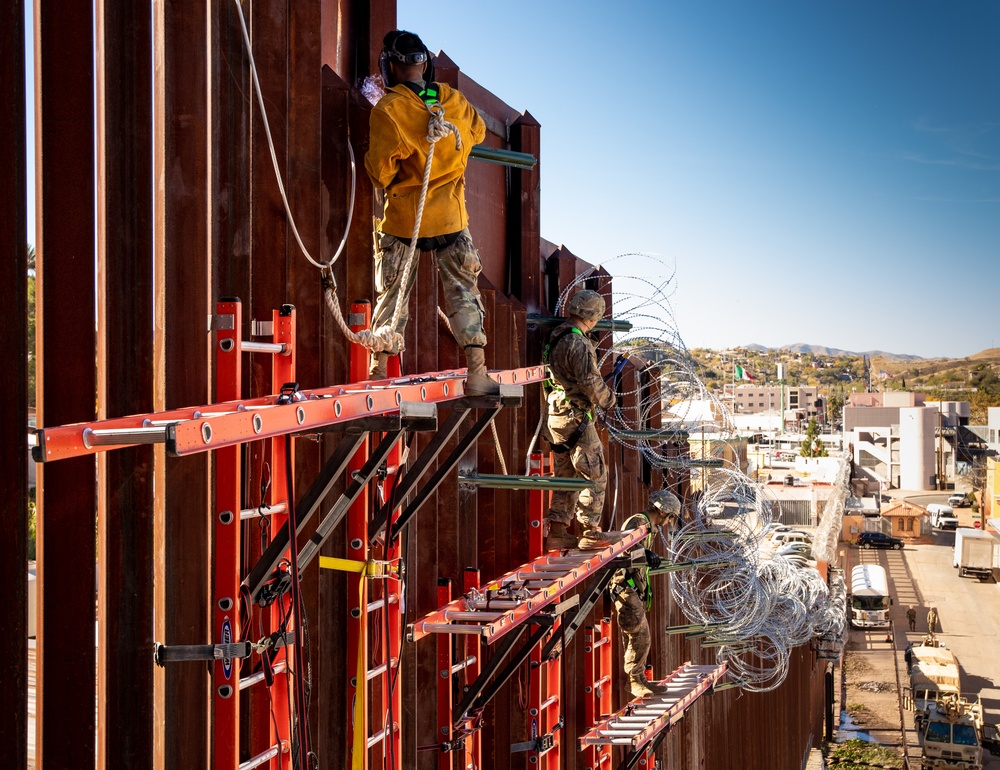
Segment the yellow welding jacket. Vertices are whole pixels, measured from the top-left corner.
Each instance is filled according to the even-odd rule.
[[[429,145],[427,137],[430,114],[424,102],[403,83],[390,88],[371,112],[369,149],[365,157],[366,169],[375,187],[386,189],[385,215],[379,231],[408,241],[412,237]],[[449,134],[436,143],[419,237],[430,237],[456,233],[468,226],[468,215],[465,203],[465,167],[473,145],[483,142],[486,132],[485,124],[476,110],[460,92],[446,84],[439,84],[441,105],[444,109],[444,120],[455,125],[462,137],[462,148],[456,151],[454,135]]]

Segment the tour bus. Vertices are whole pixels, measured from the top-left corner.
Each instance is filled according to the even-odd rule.
[[[855,628],[883,628],[889,626],[889,608],[891,603],[885,570],[879,565],[863,564],[854,567],[851,574],[850,621]]]

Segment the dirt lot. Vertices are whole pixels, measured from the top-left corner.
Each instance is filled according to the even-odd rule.
[[[887,643],[878,645],[886,649],[872,649],[879,643],[871,644],[856,640],[852,636],[845,651],[843,670],[844,689],[843,706],[855,726],[888,747],[899,747],[901,740],[901,730],[898,687],[891,649]]]

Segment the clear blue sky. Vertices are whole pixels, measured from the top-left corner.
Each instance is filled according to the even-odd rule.
[[[594,263],[628,252],[658,253],[677,264],[675,304],[680,335],[689,346],[722,347],[752,343],[774,346],[802,342],[851,350],[961,357],[1000,343],[1000,11],[996,0],[661,0],[657,2],[569,0],[509,0],[505,3],[398,0],[398,26],[418,32],[432,51],[443,50],[469,75],[516,109],[529,111],[542,125],[542,235]]]

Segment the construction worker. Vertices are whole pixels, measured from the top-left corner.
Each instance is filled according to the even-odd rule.
[[[365,167],[374,187],[385,190],[384,215],[376,231],[375,281],[378,296],[371,327],[376,334],[391,327],[397,303],[402,303],[394,331],[401,335],[407,323],[409,298],[417,272],[414,264],[406,286],[402,286],[406,257],[413,237],[417,238],[416,249],[433,253],[442,283],[447,315],[455,338],[464,349],[468,370],[465,392],[470,395],[499,394],[499,385],[485,373],[484,311],[476,281],[483,267],[469,231],[465,195],[465,172],[471,148],[485,138],[486,127],[478,112],[456,88],[433,82],[433,64],[430,52],[415,33],[394,29],[384,37],[379,67],[387,90],[370,114],[369,149],[365,157]],[[454,126],[461,141],[448,134],[435,143],[426,198],[421,202],[421,189],[430,147],[429,124],[432,112],[443,110],[443,121]],[[385,379],[387,358],[402,351],[398,338],[389,350],[372,354],[371,379]],[[414,232],[419,207],[423,209],[419,233]]]
[[[909,631],[915,631],[916,617],[916,610],[914,606],[910,605],[906,611],[906,615],[908,622]]]
[[[594,482],[594,487],[581,491],[554,491],[546,518],[550,526],[545,545],[548,550],[567,548],[604,548],[620,540],[621,534],[601,532],[601,523],[607,480],[607,469],[603,447],[594,424],[596,406],[608,411],[616,404],[616,396],[602,378],[597,365],[595,345],[588,336],[605,312],[605,300],[596,291],[580,290],[570,298],[566,305],[568,320],[552,331],[542,360],[549,366],[551,377],[546,384],[548,413],[546,422],[547,436],[554,454],[554,475],[559,478],[582,478]],[[574,514],[584,531],[579,541],[568,532]]]
[[[938,613],[936,607],[931,607],[927,615],[927,622],[928,632],[932,634],[936,633],[938,621]]]
[[[616,571],[610,583],[609,590],[613,599],[624,648],[624,667],[633,699],[666,692],[666,687],[648,681],[645,672],[645,663],[650,647],[650,633],[647,618],[647,612],[652,600],[652,591],[648,571],[660,567],[661,559],[652,549],[654,537],[662,526],[675,527],[680,518],[681,508],[679,499],[670,491],[660,490],[651,494],[647,509],[630,517],[622,525],[622,532],[628,532],[646,523],[650,529],[647,538],[630,552],[631,566]]]

